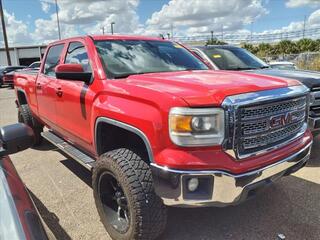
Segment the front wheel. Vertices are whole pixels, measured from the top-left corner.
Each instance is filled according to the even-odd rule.
[[[123,240],[129,240],[133,239],[140,240],[155,239],[162,233],[165,228],[167,217],[167,211],[160,198],[156,195],[154,191],[151,171],[148,165],[136,154],[131,150],[122,148],[108,152],[102,155],[94,167],[92,180],[93,184],[93,189],[96,206],[102,222],[112,239]]]

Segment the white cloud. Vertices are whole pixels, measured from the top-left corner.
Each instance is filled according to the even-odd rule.
[[[52,14],[50,19],[39,19],[35,20],[35,30],[34,32],[30,34],[32,38],[36,43],[40,43],[42,44],[47,43],[51,41],[57,40],[59,37],[58,29],[57,25],[56,16],[55,14]],[[80,34],[79,33],[76,29],[75,26],[71,25],[62,24],[60,25],[61,29],[61,36],[64,38],[75,36]]]
[[[278,29],[274,30],[269,30],[262,32],[265,33],[277,33],[294,31],[298,31],[303,29],[304,27],[304,21],[296,21],[292,22],[288,25]],[[305,28],[305,29],[309,29],[313,28],[320,27],[320,9],[319,9],[310,14],[310,16],[306,19]]]
[[[101,34],[101,27],[105,25],[105,31],[110,34],[110,23],[115,21],[114,29],[116,33],[134,33],[139,27],[139,18],[136,12],[139,2],[139,0],[91,0],[92,1],[84,0],[59,0],[58,2],[61,32],[62,38],[86,34]],[[56,16],[55,12],[47,19],[39,18],[34,21],[35,30],[32,32],[28,32],[28,28],[26,24],[16,19],[14,15],[6,13],[6,18],[8,18],[7,30],[8,32],[10,43],[14,45],[29,44],[41,44],[50,42],[58,39],[58,30]],[[43,11],[47,13],[54,6],[55,2],[54,0],[39,0]]]
[[[169,3],[165,4],[160,11],[153,13],[146,23],[146,33],[151,33],[167,31],[170,31],[172,25],[175,29],[179,28],[182,32],[190,34],[206,33],[210,33],[211,30],[216,31],[221,31],[222,26],[226,31],[243,29],[243,26],[268,13],[267,9],[264,8],[262,4],[262,0],[205,0],[207,1],[199,0],[170,0]]]
[[[158,11],[153,13],[149,19],[144,23],[140,23],[137,9],[140,0],[58,0],[61,31],[63,38],[79,35],[88,34],[101,34],[101,27],[104,26],[106,34],[110,34],[110,26],[111,22],[115,22],[114,29],[116,33],[131,34],[157,35],[171,33],[171,27],[175,36],[209,35],[211,30],[219,34],[223,28],[225,35],[232,34],[243,34],[248,32],[245,28],[253,21],[269,13],[263,4],[266,0],[171,0]],[[58,39],[57,23],[55,13],[51,15],[46,19],[40,18],[29,24],[34,24],[35,28],[34,32],[28,33],[28,23],[18,20],[15,15],[5,12],[8,35],[10,43],[15,45],[26,44],[41,44]],[[303,21],[297,21],[278,29],[273,29],[265,31],[264,33],[275,33],[299,30],[303,29]],[[287,0],[286,7],[297,7],[305,5],[313,6],[320,5],[320,0],[315,1],[309,0]],[[320,9],[311,14],[307,20],[307,28],[320,27]],[[43,11],[47,13],[54,7],[55,0],[39,0]]]
[[[320,9],[319,9],[315,11],[309,16],[307,24],[310,26],[315,27],[316,27],[320,25]]]
[[[315,7],[320,6],[320,1],[318,0],[289,0],[286,2],[286,6],[290,8],[295,8],[304,6],[308,6]]]
[[[40,4],[41,2],[41,7],[44,12],[47,13],[50,11],[51,3],[47,1],[43,0],[41,0]]]
[[[32,40],[28,32],[28,28],[26,24],[22,21],[16,19],[15,15],[4,10],[4,15],[6,26],[8,41],[10,45],[15,44],[28,44],[32,43]],[[3,43],[3,38],[1,33],[0,36],[0,42]]]
[[[100,27],[105,26],[108,33],[110,33],[110,23],[115,22],[114,28],[117,33],[132,33],[137,27],[139,23],[139,18],[136,12],[136,9],[139,3],[139,0],[107,0],[109,1],[101,0],[91,0],[90,2],[86,0],[79,0],[75,2],[74,0],[66,0],[62,1],[59,1],[59,13],[60,19],[62,24],[75,25],[81,28],[86,32],[91,33],[101,33]]]

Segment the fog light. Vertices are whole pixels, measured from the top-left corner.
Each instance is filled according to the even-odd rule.
[[[191,192],[195,191],[198,187],[199,186],[199,182],[198,178],[191,178],[188,182],[188,190]]]

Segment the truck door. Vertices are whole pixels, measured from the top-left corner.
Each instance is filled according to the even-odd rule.
[[[64,48],[64,44],[57,44],[59,45],[54,45],[49,48],[46,56],[44,68],[38,76],[36,84],[36,91],[39,115],[43,121],[45,121],[51,128],[55,127],[57,121],[56,116],[57,115],[55,101],[56,103],[57,91],[57,81],[55,75],[55,68],[60,62],[61,54]]]
[[[78,81],[61,79],[57,79],[61,93],[57,98],[56,104],[57,114],[57,123],[60,129],[59,132],[63,134],[63,136],[72,142],[86,149],[90,148],[91,144],[91,131],[90,124],[91,108],[94,95],[90,88],[91,85],[87,85],[84,81]],[[92,72],[92,70],[86,48],[83,43],[76,41],[69,43],[66,53],[64,63],[81,64],[85,72]]]

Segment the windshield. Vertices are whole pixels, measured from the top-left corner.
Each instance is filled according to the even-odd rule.
[[[40,66],[40,62],[36,62],[32,63],[29,67],[30,68],[39,68]]]
[[[2,73],[6,68],[7,67],[0,67],[0,73]]]
[[[204,52],[219,69],[224,70],[246,70],[255,69],[266,68],[269,66],[247,50],[240,48],[208,48],[210,49],[205,49],[203,50]]]
[[[133,40],[106,40],[95,42],[96,47],[99,54],[108,78],[122,78],[130,75],[155,72],[166,72],[192,70],[206,70],[208,67],[188,51],[179,45],[171,42],[159,41]]]

